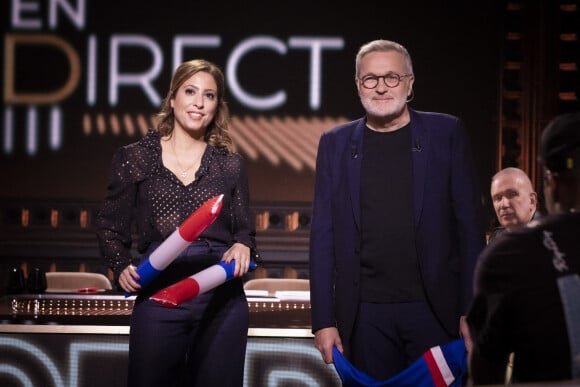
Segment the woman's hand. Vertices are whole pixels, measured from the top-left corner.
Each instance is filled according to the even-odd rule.
[[[129,293],[133,293],[137,292],[141,289],[141,285],[136,281],[140,280],[140,277],[136,270],[135,266],[129,265],[123,270],[119,276],[119,281],[118,279],[119,284],[125,291]]]
[[[249,269],[250,261],[250,248],[242,243],[235,243],[223,254],[222,260],[229,264],[233,258],[235,261],[234,277],[240,277],[247,273]]]

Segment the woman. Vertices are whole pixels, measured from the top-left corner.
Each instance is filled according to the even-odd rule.
[[[193,60],[181,64],[174,73],[168,93],[158,114],[158,126],[139,141],[120,148],[113,157],[107,194],[97,220],[98,236],[102,255],[107,259],[123,291],[138,294],[131,317],[128,386],[172,386],[177,385],[242,386],[249,314],[241,277],[249,270],[250,249],[255,247],[255,230],[250,212],[247,175],[243,158],[233,151],[233,144],[227,132],[229,113],[224,97],[225,83],[223,73],[216,65],[204,60]],[[222,209],[217,219],[174,261],[149,285],[142,289],[137,281],[139,277],[130,257],[131,233],[136,232],[138,251],[146,257],[193,212],[209,199],[224,193]],[[235,279],[181,304],[176,308],[166,308],[148,298],[157,291],[222,260],[229,262],[235,258]],[[227,373],[220,364],[227,365]]]

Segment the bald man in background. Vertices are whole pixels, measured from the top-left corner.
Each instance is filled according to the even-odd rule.
[[[472,385],[504,385],[508,359],[514,352],[513,371],[513,383],[546,382],[544,386],[564,385],[555,381],[575,379],[580,381],[580,297],[580,195],[580,111],[557,116],[542,132],[539,150],[540,161],[544,179],[543,190],[547,214],[540,219],[506,233],[485,248],[479,257],[474,280],[474,298],[467,316],[468,332],[462,327],[467,348],[470,353],[469,370]]]
[[[538,197],[527,174],[523,170],[516,168],[508,167],[495,174],[492,178],[490,190],[491,197],[494,208],[500,227],[496,228],[488,240],[490,242],[505,230],[509,231],[522,226],[530,222],[534,217],[536,213],[538,202]]]

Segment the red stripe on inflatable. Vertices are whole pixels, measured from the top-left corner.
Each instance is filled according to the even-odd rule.
[[[176,307],[184,301],[192,298],[198,295],[200,290],[199,283],[190,277],[188,277],[168,287],[163,289],[149,298],[166,307]]]
[[[431,351],[426,351],[423,356],[426,362],[428,367],[435,387],[447,387],[447,384],[444,379],[434,358]]]
[[[208,200],[185,220],[178,228],[180,236],[185,240],[189,242],[193,241],[208,227],[213,223],[221,211],[223,194],[220,194]]]

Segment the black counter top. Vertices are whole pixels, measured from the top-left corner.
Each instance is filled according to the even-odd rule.
[[[130,317],[136,296],[126,297],[122,294],[105,292],[96,294],[31,294],[7,295],[0,298],[0,324],[43,324],[66,325],[101,325],[128,326],[130,322]],[[250,311],[250,328],[273,328],[310,329],[310,302],[303,300],[281,300],[270,297],[266,298],[248,297],[248,304]]]

